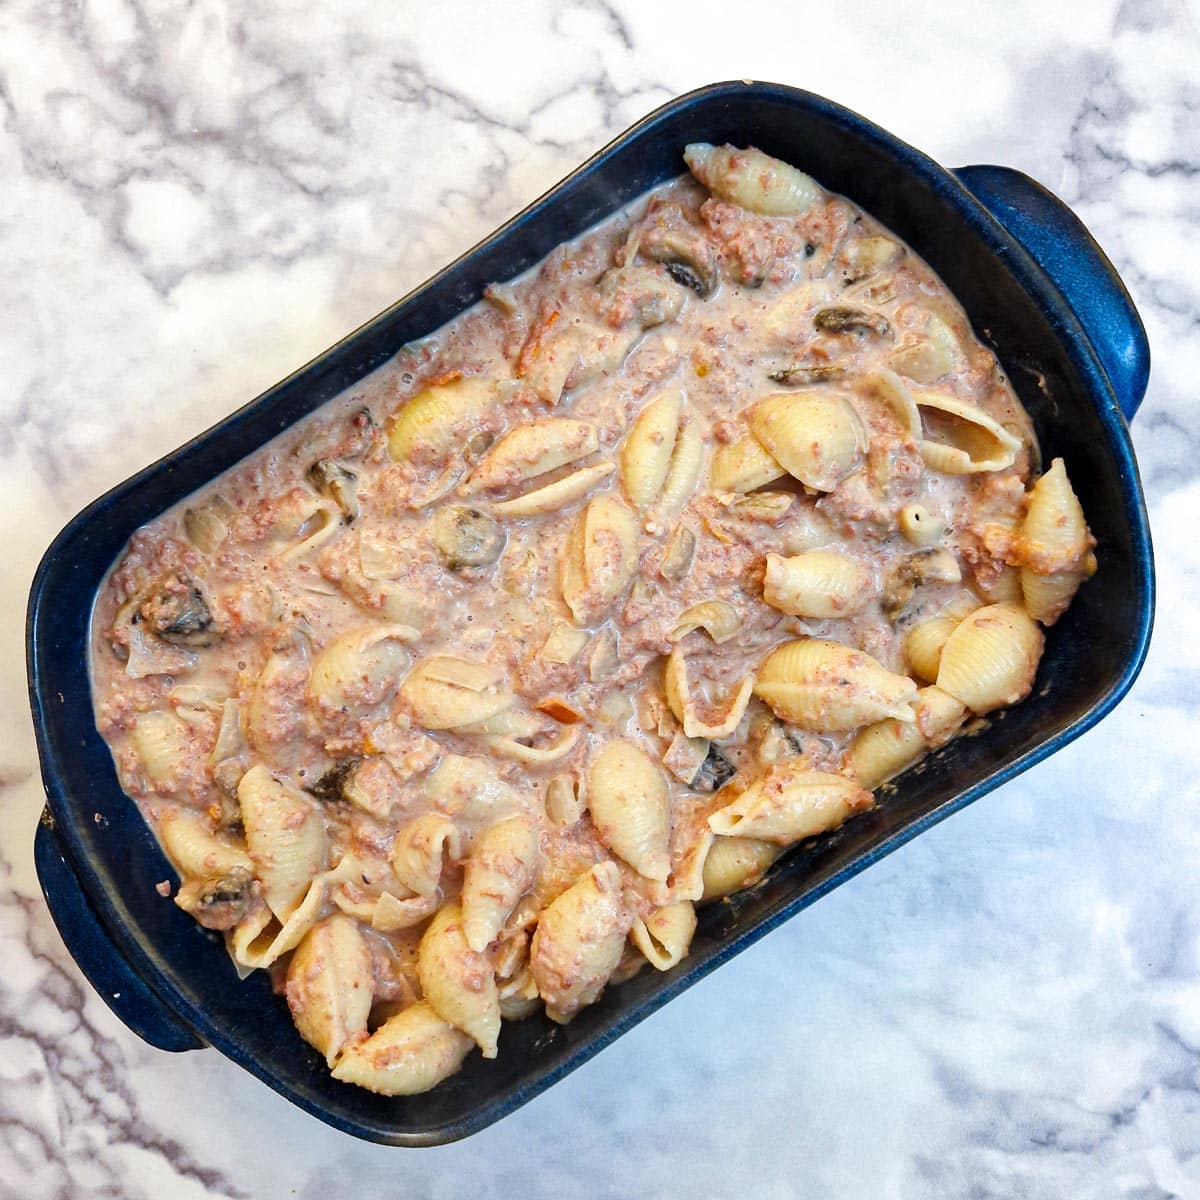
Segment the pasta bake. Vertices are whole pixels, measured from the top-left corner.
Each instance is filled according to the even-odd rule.
[[[126,792],[137,801],[180,877],[173,901],[225,940],[239,971],[269,970],[299,1032],[340,1080],[392,1096],[426,1091],[453,1073],[476,1047],[486,1059],[502,1053],[501,1024],[540,1012],[563,1023],[638,969],[670,970],[689,952],[698,906],[755,884],[790,845],[828,833],[876,804],[879,789],[982,716],[1020,701],[1032,689],[1045,635],[1095,568],[1094,543],[1061,459],[1044,469],[1031,425],[1000,365],[930,267],[884,227],[795,168],[752,149],[691,144],[688,169],[514,281],[492,285],[482,302],[135,534],[97,597],[91,650],[95,711]]]

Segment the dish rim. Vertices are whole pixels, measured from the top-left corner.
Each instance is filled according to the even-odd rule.
[[[415,1146],[439,1144],[471,1135],[533,1099],[653,1012],[807,906],[940,821],[1054,753],[1102,720],[1126,694],[1144,663],[1153,622],[1154,576],[1148,519],[1126,423],[1092,341],[1061,290],[1022,245],[948,169],[850,109],[812,93],[777,84],[734,81],[707,85],[673,98],[627,128],[518,213],[411,291],[251,400],[92,501],[65,525],[41,558],[31,587],[26,636],[30,696],[42,775],[59,845],[115,947],[170,1013],[213,1046],[306,1112],[354,1136],[393,1145]],[[399,310],[414,305],[443,278],[537,220],[552,199],[600,168],[619,150],[685,108],[751,93],[803,108],[872,142],[954,207],[1055,328],[1059,342],[1085,386],[1111,441],[1138,575],[1133,587],[1141,602],[1121,673],[1095,703],[1072,723],[887,836],[818,885],[791,898],[777,910],[731,938],[711,957],[667,980],[658,991],[624,1007],[610,1026],[577,1044],[560,1064],[473,1109],[466,1117],[414,1130],[347,1120],[312,1102],[286,1079],[264,1068],[174,986],[159,954],[132,934],[98,875],[76,825],[58,747],[50,734],[56,720],[44,680],[44,660],[54,654],[38,618],[61,548],[105,511],[200,448],[223,437],[250,413],[269,409],[281,392],[388,322]]]

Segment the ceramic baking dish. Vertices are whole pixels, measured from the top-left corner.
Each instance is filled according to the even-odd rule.
[[[308,1112],[353,1135],[396,1145],[432,1145],[468,1135],[525,1103],[686,988],[796,912],[918,833],[1055,751],[1108,713],[1128,689],[1143,661],[1153,619],[1153,567],[1147,519],[1127,427],[1146,388],[1150,355],[1137,311],[1111,265],[1074,215],[1049,193],[1019,172],[984,165],[948,171],[861,117],[815,95],[776,85],[738,82],[713,85],[673,100],[637,124],[489,238],[336,346],[208,431],[107,493],[71,521],[45,553],[31,591],[27,636],[30,694],[48,804],[34,847],[45,896],[67,946],[103,998],[128,1026],[153,1045],[180,1052],[211,1044]],[[1046,458],[1064,456],[1094,532],[1101,569],[1050,633],[1035,692],[977,737],[956,740],[883,793],[876,810],[786,855],[757,887],[703,909],[690,956],[668,974],[647,971],[617,987],[564,1028],[541,1018],[504,1025],[498,1061],[469,1057],[462,1071],[425,1096],[390,1100],[332,1080],[321,1057],[301,1041],[263,971],[240,983],[220,941],[154,890],[172,872],[136,807],[120,790],[110,755],[94,724],[87,668],[89,619],[94,595],[114,558],[135,529],[479,299],[485,284],[517,275],[618,207],[682,169],[681,149],[694,140],[753,144],[801,167],[899,233],[932,265],[963,304],[982,340],[998,353],[1035,424]]]

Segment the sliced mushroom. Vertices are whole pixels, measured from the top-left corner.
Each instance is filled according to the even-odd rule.
[[[597,289],[609,302],[611,320],[622,325],[629,316],[644,330],[673,320],[679,315],[684,298],[673,284],[659,272],[645,266],[625,266],[612,268],[604,273],[597,282]]]
[[[639,248],[646,257],[662,264],[676,282],[694,291],[703,299],[710,299],[715,293],[719,283],[718,257],[716,248],[701,231],[688,223],[677,206],[670,206],[680,214],[664,213],[655,224],[643,233]]]
[[[140,620],[150,632],[163,641],[177,646],[200,647],[211,645],[217,635],[210,609],[198,586],[191,579],[177,573],[166,578],[139,606],[134,621]]]
[[[798,363],[780,368],[768,373],[769,380],[786,385],[808,386],[841,380],[849,374],[848,368],[838,364],[821,364]]]
[[[891,334],[891,325],[882,314],[862,309],[845,306],[835,306],[817,311],[813,319],[814,327],[822,332],[837,334],[859,334],[883,337]]]
[[[736,769],[714,744],[710,743],[708,753],[697,774],[690,783],[695,790],[705,792],[715,792],[736,775]]]
[[[946,549],[932,549],[905,557],[895,566],[884,581],[881,596],[881,607],[888,617],[894,619],[909,605],[918,587],[933,583],[956,583],[961,581],[961,570],[955,556]]]
[[[358,516],[358,505],[355,493],[356,489],[357,475],[331,459],[318,459],[310,467],[307,473],[308,479],[319,492],[333,500],[341,511],[344,519],[348,524]]]
[[[452,506],[441,510],[434,516],[432,534],[434,545],[446,567],[453,571],[483,567],[495,562],[503,552],[507,536],[504,530],[493,518],[478,510],[463,506]]]
[[[194,879],[182,885],[175,899],[175,903],[194,917],[199,924],[208,929],[222,931],[230,930],[245,916],[254,898],[254,877],[245,867],[235,867],[222,874],[202,879]]]
[[[659,572],[663,578],[674,583],[683,578],[689,570],[693,559],[696,546],[696,535],[687,525],[677,525],[665,550]]]
[[[204,554],[211,555],[217,551],[229,535],[232,523],[236,515],[236,509],[222,497],[217,495],[192,508],[186,509],[183,516],[184,530],[190,541]]]
[[[304,789],[321,800],[333,802],[343,800],[345,796],[345,789],[362,761],[360,757],[351,757],[337,762],[314,783]]]

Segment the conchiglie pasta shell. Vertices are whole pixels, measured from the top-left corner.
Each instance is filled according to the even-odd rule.
[[[512,693],[503,687],[503,670],[490,665],[448,656],[434,655],[423,660],[409,672],[399,690],[400,698],[417,723],[431,730],[450,729],[487,720],[512,706],[514,699]]]
[[[966,718],[967,710],[961,702],[935,686],[920,689],[912,705],[916,721],[908,723],[887,719],[859,732],[848,752],[846,764],[857,781],[865,788],[873,789],[902,772],[925,756],[928,750],[938,747],[950,739]]]
[[[532,821],[526,816],[518,815],[494,825],[477,838],[466,864],[462,894],[463,923],[466,940],[471,949],[481,952],[498,937],[501,928],[521,897],[530,887],[536,873],[539,854],[537,833]]]
[[[704,629],[714,643],[722,644],[734,636],[740,627],[740,617],[732,604],[723,600],[709,600],[693,605],[681,613],[668,637],[671,642],[676,642],[697,629]]]
[[[253,871],[253,862],[245,849],[226,840],[210,830],[198,815],[187,811],[181,811],[161,821],[158,827],[158,835],[168,856],[183,876],[198,878],[223,874],[235,869]]]
[[[368,1017],[373,1000],[374,980],[371,955],[356,923],[346,916],[333,916],[315,925],[306,935],[294,953],[287,969],[287,999],[294,1023],[304,1040],[325,1056],[327,1065],[332,1066],[348,1043],[366,1035]]]
[[[947,394],[923,391],[915,398],[919,409],[939,412],[953,418],[944,435],[944,440],[931,438],[926,430],[920,445],[921,457],[930,468],[944,474],[957,475],[999,471],[1012,466],[1021,447],[1021,441],[1002,427],[982,409]]]
[[[409,399],[394,416],[388,439],[389,451],[393,460],[443,463],[457,447],[463,430],[479,421],[496,400],[496,389],[493,381],[477,378],[464,378],[447,384],[428,388]]]
[[[628,499],[639,509],[647,509],[660,495],[670,469],[676,442],[683,398],[679,390],[671,390],[660,395],[644,407],[628,433],[619,455],[622,486]]]
[[[866,432],[852,405],[842,396],[831,394],[780,393],[766,398],[754,407],[750,419],[751,431],[772,457],[800,482],[817,491],[830,491],[861,465],[868,444]]]
[[[632,512],[616,497],[603,495],[593,499],[579,515],[568,537],[562,559],[560,581],[563,597],[578,622],[587,623],[600,615],[626,591],[632,581],[638,567],[638,529]]]
[[[635,921],[630,935],[634,944],[656,970],[667,971],[677,965],[686,955],[696,928],[697,920],[693,904],[688,901],[681,901],[657,909],[644,920]]]
[[[348,1048],[331,1072],[334,1078],[385,1096],[410,1095],[426,1092],[457,1071],[473,1043],[471,1039],[440,1017],[427,1002],[410,1006],[389,1018],[371,1037]]]
[[[958,699],[974,712],[983,713],[1015,703],[1025,697],[1031,689],[1042,652],[1044,639],[1037,625],[1024,610],[1013,604],[1006,603],[982,607],[967,616],[951,634],[943,647],[936,685]]]
[[[875,800],[870,793],[845,776],[811,770],[804,759],[775,763],[731,803],[709,816],[708,825],[718,835],[756,838],[784,846],[837,828],[853,814],[871,808]]]
[[[936,681],[942,650],[946,641],[960,622],[952,616],[939,616],[912,626],[905,636],[903,645],[906,659],[915,677],[927,682]]]
[[[496,442],[478,464],[465,486],[468,493],[517,483],[541,475],[597,451],[599,443],[596,427],[589,422],[568,418],[548,418],[519,425]]]
[[[381,701],[409,663],[409,655],[403,644],[419,639],[419,630],[403,625],[378,625],[355,628],[338,637],[318,655],[313,665],[308,686],[308,698],[317,708],[337,712],[358,710]]]
[[[670,872],[669,840],[670,832],[670,798],[665,778],[659,768],[647,754],[631,742],[619,740],[607,743],[593,756],[588,769],[588,805],[599,836],[606,846],[646,878],[664,882]]]
[[[1095,571],[1095,560],[1092,550],[1094,543],[1081,506],[1068,479],[1063,460],[1057,457],[1032,489],[1027,514],[1021,529],[1019,544],[1022,562],[1021,585],[1025,606],[1032,617],[1046,624],[1053,624],[1067,608],[1080,584]]]
[[[461,908],[456,902],[445,906],[436,914],[422,938],[418,950],[417,968],[424,998],[438,1015],[470,1036],[480,1047],[485,1058],[496,1058],[500,1021],[499,1000],[493,968],[484,956],[471,949],[465,938]]]
[[[709,485],[713,490],[747,493],[783,477],[787,473],[752,435],[747,435],[735,441],[719,446],[713,455],[709,473]]]
[[[535,490],[509,500],[492,505],[492,511],[499,515],[507,517],[520,517],[558,511],[586,495],[602,480],[614,471],[613,463],[599,463],[584,468]]]
[[[472,823],[488,820],[494,821],[510,815],[521,808],[521,798],[517,791],[499,776],[494,762],[486,759],[447,753],[427,778],[424,789],[427,798],[454,820]]]
[[[396,835],[390,854],[391,864],[398,880],[410,891],[419,895],[432,895],[438,891],[445,861],[456,862],[462,857],[462,839],[457,826],[444,815],[436,813],[425,813],[405,825]]]
[[[772,651],[759,669],[755,691],[782,719],[807,729],[825,733],[845,731],[888,716],[908,722],[914,718],[909,703],[916,692],[916,684],[907,677],[893,674],[866,653],[834,642],[810,639],[786,643]]]
[[[920,442],[922,435],[921,419],[915,400],[902,379],[894,371],[884,370],[866,378],[863,383],[868,393],[884,403],[905,434],[915,442]]]
[[[814,179],[785,162],[769,156],[754,148],[741,149],[728,145],[716,146],[706,143],[692,143],[685,148],[684,158],[694,177],[716,196],[755,213],[774,216],[797,215],[806,212],[822,197],[824,191]]]
[[[730,894],[758,882],[782,851],[781,847],[771,842],[753,838],[714,836],[704,861],[702,900],[709,900]]]
[[[963,353],[957,338],[948,324],[935,314],[930,314],[923,337],[900,347],[890,357],[889,362],[896,372],[918,383],[931,384],[948,374],[959,369],[963,364]]]
[[[752,674],[744,678],[723,712],[701,713],[692,691],[685,659],[681,647],[676,646],[668,658],[664,671],[664,691],[668,706],[682,725],[685,733],[689,738],[703,738],[716,739],[730,736],[740,724],[755,688],[755,678]]]
[[[316,874],[324,868],[327,851],[326,833],[322,816],[316,805],[306,797],[272,776],[264,766],[254,766],[244,775],[238,786],[238,798],[250,856],[263,886],[263,896],[269,908],[282,922],[294,910]]]
[[[596,1000],[620,962],[633,917],[623,900],[620,870],[612,860],[597,864],[577,880],[541,913],[531,944],[530,964],[538,991],[545,1002],[547,1016],[559,1023],[567,1023],[580,1009]]]
[[[820,619],[836,619],[850,616],[859,611],[869,599],[872,580],[868,569],[856,559],[835,550],[811,550],[789,557],[767,554],[763,598],[768,604],[790,615]]]
[[[655,510],[656,518],[660,524],[678,513],[690,498],[699,479],[703,465],[704,443],[698,423],[685,417],[678,435],[668,474]]]
[[[144,774],[151,785],[158,787],[170,784],[185,761],[194,736],[192,729],[170,711],[152,711],[139,714],[130,739]]]

